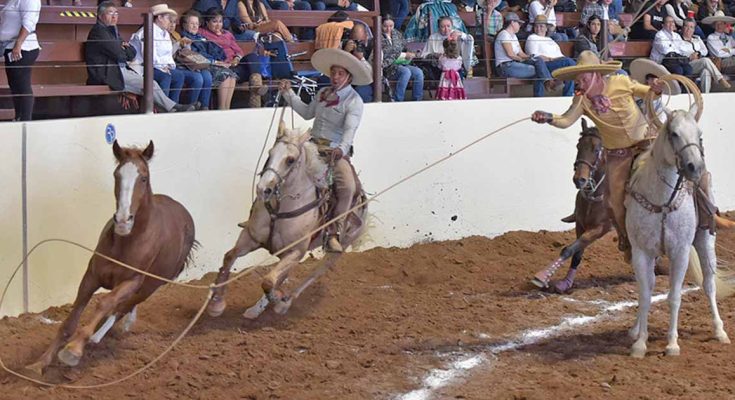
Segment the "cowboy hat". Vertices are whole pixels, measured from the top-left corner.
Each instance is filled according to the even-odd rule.
[[[329,76],[330,72],[332,66],[338,66],[347,70],[352,75],[352,84],[358,86],[367,85],[373,82],[372,74],[362,61],[351,54],[343,50],[334,48],[327,48],[316,51],[311,58],[311,63],[313,67],[323,74]]]
[[[539,24],[545,24],[549,26],[553,26],[554,25],[548,22],[548,18],[544,15],[538,15],[534,21],[533,22],[534,25]]]
[[[525,21],[520,19],[520,17],[514,12],[508,12],[510,13],[506,14],[505,19],[504,18],[506,24],[511,23],[509,22],[515,21],[521,24],[525,23]]]
[[[622,68],[622,62],[618,61],[601,62],[598,56],[591,51],[587,50],[581,52],[577,61],[577,65],[558,69],[552,72],[552,76],[556,79],[563,80],[572,80],[578,75],[582,73],[595,72],[604,75],[614,73]]]
[[[645,84],[647,75],[653,75],[659,78],[671,73],[663,66],[647,58],[637,58],[631,63],[630,68],[631,78],[634,80]],[[676,95],[681,93],[681,88],[675,81],[672,84],[664,85],[663,92],[668,95]]]
[[[177,16],[177,12],[174,10],[169,8],[167,4],[158,4],[151,7],[150,11],[154,17],[163,14],[170,14],[175,17]]]
[[[701,22],[709,25],[713,24],[717,22],[724,22],[730,24],[735,24],[735,17],[725,16],[724,11],[718,10],[714,15],[704,18]]]

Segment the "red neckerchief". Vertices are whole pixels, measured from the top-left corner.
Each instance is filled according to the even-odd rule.
[[[326,103],[324,107],[332,107],[338,105],[340,99],[335,90],[331,87],[329,87],[320,94],[319,101]]]

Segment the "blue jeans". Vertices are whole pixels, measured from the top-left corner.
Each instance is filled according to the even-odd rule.
[[[314,10],[318,11],[322,11],[326,9],[326,5],[324,1],[316,0],[310,0],[309,2],[311,5],[311,9]]]
[[[533,91],[535,97],[544,97],[544,85],[545,81],[552,79],[551,75],[543,59],[537,57],[523,62],[512,61],[503,63],[497,67],[502,77],[509,77],[523,79],[527,79],[534,78]]]
[[[409,13],[409,0],[392,0],[392,10],[391,10],[394,20],[396,29],[401,30],[402,25],[405,19]]]
[[[177,103],[179,103],[180,90],[183,86],[184,82],[184,75],[180,70],[174,69],[167,73],[154,67],[154,79],[166,95],[172,100]]]
[[[556,42],[564,42],[569,41],[569,37],[566,33],[557,31],[555,31],[549,35],[550,38]]]
[[[179,94],[176,95],[177,99],[176,101],[182,104],[194,104],[199,98],[203,88],[204,80],[202,74],[197,71],[194,71],[183,68],[178,69],[184,76],[184,86],[186,93],[182,100]],[[209,86],[211,87],[211,74]]]
[[[288,5],[285,1],[281,0],[272,0],[268,2],[273,10],[288,10]],[[311,4],[307,1],[300,0],[296,0],[294,3],[294,10],[312,10]]]
[[[410,79],[413,79],[412,93],[414,101],[419,101],[423,99],[423,87],[424,77],[423,72],[419,67],[408,65],[402,65],[397,67],[395,101],[404,101],[405,97],[405,93]]]
[[[373,102],[374,93],[373,92],[373,86],[369,84],[370,85],[357,86],[353,86],[354,90],[359,94],[364,103],[368,103]]]
[[[337,10],[352,11],[356,11],[358,10],[357,3],[352,2],[348,7],[332,6],[327,6],[326,9],[329,10]]]
[[[250,30],[246,30],[246,31],[239,33],[232,31],[233,36],[234,36],[237,41],[255,41],[255,39],[258,34],[258,32]]]
[[[562,58],[558,59],[547,62],[545,63],[550,73],[557,69],[565,67],[577,65],[573,59],[566,57]],[[563,92],[563,96],[574,96],[574,80],[569,80],[564,82]]]

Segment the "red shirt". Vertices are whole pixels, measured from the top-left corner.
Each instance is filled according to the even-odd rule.
[[[208,40],[220,46],[224,51],[226,57],[225,62],[230,63],[237,56],[242,57],[244,54],[243,50],[240,48],[234,36],[231,32],[224,30],[219,35],[205,28],[200,28],[199,33]]]

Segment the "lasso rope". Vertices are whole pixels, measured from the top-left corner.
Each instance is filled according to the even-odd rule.
[[[182,332],[161,354],[137,370],[121,378],[110,382],[94,385],[75,385],[55,384],[39,380],[20,373],[7,367],[0,356],[0,367],[7,372],[17,377],[40,385],[52,387],[61,387],[71,389],[95,389],[121,383],[138,375],[151,367],[176,346],[189,332],[202,316],[211,299],[214,289],[225,286],[245,276],[256,268],[264,266],[256,264],[238,273],[228,280],[219,284],[203,285],[190,284],[171,280],[134,267],[97,252],[83,245],[69,240],[52,238],[37,243],[25,257],[15,270],[6,285],[0,298],[0,309],[3,304],[10,285],[25,261],[39,246],[51,242],[60,242],[76,246],[123,267],[151,278],[175,285],[199,289],[206,289],[210,292],[199,311]],[[400,179],[394,183],[339,215],[326,222],[275,253],[271,256],[277,257],[305,240],[310,240],[312,235],[322,230],[333,223],[376,199],[394,188],[461,153],[473,146],[498,133],[515,125],[530,119],[526,117],[507,124],[474,140],[455,151]]]

